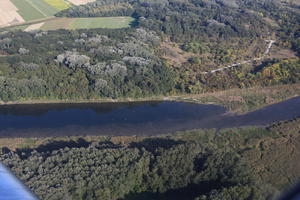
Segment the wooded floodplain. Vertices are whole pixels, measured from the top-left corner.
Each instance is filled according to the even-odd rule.
[[[37,139],[25,139],[20,145],[30,145],[26,147],[17,146],[13,149],[9,149],[2,145],[0,160],[7,166],[39,196],[43,199],[101,199],[105,200],[118,199],[130,200],[137,199],[184,199],[211,200],[222,199],[226,200],[261,199],[273,199],[297,182],[300,173],[299,168],[300,130],[299,119],[279,123],[263,128],[255,128],[257,127],[217,130],[197,130],[181,132],[171,136],[151,137],[81,137]]]

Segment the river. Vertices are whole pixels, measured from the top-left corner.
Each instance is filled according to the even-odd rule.
[[[21,105],[0,105],[0,137],[44,137],[59,136],[82,135],[153,135],[171,133],[179,131],[201,128],[215,128],[217,129],[235,127],[249,126],[253,125],[262,126],[278,121],[287,120],[300,116],[300,97],[296,97],[277,104],[271,105],[259,110],[241,115],[237,115],[230,113],[222,106],[170,101],[160,102],[141,102],[119,103],[90,103],[68,104],[43,104]]]

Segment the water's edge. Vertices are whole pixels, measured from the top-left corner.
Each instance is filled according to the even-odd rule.
[[[62,136],[85,135],[104,135],[108,136],[117,135],[155,135],[164,134],[193,129],[210,128],[226,128],[248,126],[264,126],[274,122],[292,119],[300,116],[300,96],[275,104],[267,106],[258,110],[240,115],[228,112],[224,107],[211,104],[204,104],[170,101],[149,101],[112,103],[91,103],[61,104],[30,104],[0,105],[0,137],[43,137]]]

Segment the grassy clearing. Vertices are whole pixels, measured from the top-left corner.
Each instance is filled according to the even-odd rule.
[[[72,6],[71,5],[65,1],[63,0],[44,0],[45,2],[57,10],[60,11],[68,8]]]
[[[45,31],[52,30],[65,29],[69,30],[82,29],[105,28],[111,29],[124,28],[130,27],[130,24],[134,19],[130,17],[109,17],[87,18],[59,18],[53,17],[49,16],[51,17],[38,18],[37,20],[33,20],[24,24],[5,28],[5,29],[2,30],[24,30],[30,25],[31,25],[44,22],[44,24],[40,29]],[[18,1],[20,0],[15,0]]]
[[[53,20],[48,21],[40,28],[43,30],[50,30],[67,29],[71,30],[80,29],[104,28],[108,28],[112,29],[119,28],[125,28],[130,26],[130,24],[133,20],[133,18],[129,17],[100,17],[96,18],[56,18]]]
[[[70,18],[56,18],[56,19],[45,22],[45,24],[40,28],[43,30],[53,30],[64,29],[68,29],[68,26],[71,24],[74,19]]]
[[[97,18],[78,18],[71,23],[69,27],[69,29],[81,29],[100,28],[124,28],[129,27],[130,24],[133,20],[133,18],[129,17],[99,17]]]
[[[25,21],[35,20],[38,19],[43,18],[46,16],[40,12],[36,9],[30,4],[26,1],[28,0],[11,0],[12,3],[19,9],[18,13],[22,16]]]

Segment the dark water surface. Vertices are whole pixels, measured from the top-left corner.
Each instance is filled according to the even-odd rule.
[[[198,128],[220,128],[235,127],[253,125],[266,125],[273,122],[291,119],[300,115],[300,96],[277,104],[266,107],[260,110],[248,113],[244,115],[234,115],[227,112],[226,109],[220,106],[177,102],[141,102],[119,103],[98,103],[62,104],[45,104],[23,105],[0,105],[0,137],[30,137],[34,136],[38,137],[53,136],[82,135],[153,135]]]

